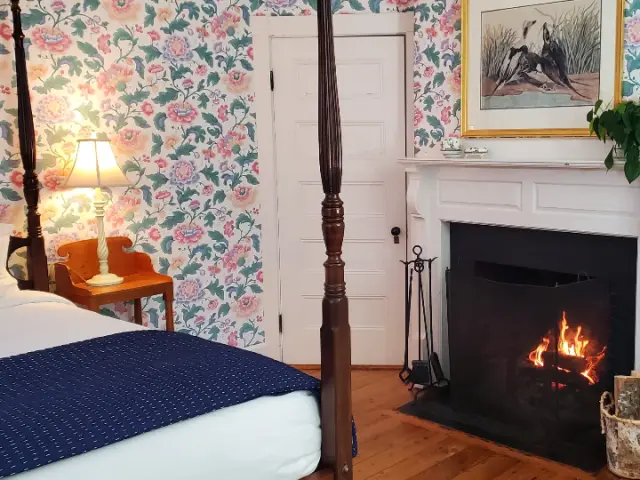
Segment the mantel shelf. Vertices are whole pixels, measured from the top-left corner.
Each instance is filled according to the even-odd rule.
[[[453,167],[476,168],[489,168],[546,169],[596,170],[605,170],[604,162],[592,160],[590,161],[572,160],[550,159],[530,159],[518,161],[492,158],[476,159],[465,158],[457,159],[433,158],[417,157],[419,158],[401,158],[397,161],[403,165],[415,167]]]

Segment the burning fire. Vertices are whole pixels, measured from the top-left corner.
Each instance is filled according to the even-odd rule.
[[[596,368],[605,355],[606,347],[605,347],[595,355],[591,356],[587,355],[587,347],[590,343],[590,339],[585,339],[582,333],[582,325],[574,329],[570,327],[566,318],[566,312],[563,312],[561,321],[559,327],[559,335],[556,350],[559,355],[567,357],[581,358],[585,360],[585,369],[579,373],[586,378],[590,384],[595,384],[599,379],[596,372]],[[542,342],[528,355],[528,360],[535,366],[539,368],[544,367],[544,363],[543,354],[548,350],[551,343],[551,335],[542,338]],[[568,369],[556,366],[559,371],[570,372]]]

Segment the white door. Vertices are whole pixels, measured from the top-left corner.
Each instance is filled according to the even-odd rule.
[[[342,198],[345,204],[346,228],[343,250],[352,337],[352,363],[362,365],[397,365],[402,363],[403,341],[403,268],[401,264],[405,250],[405,193],[404,172],[396,160],[405,155],[405,56],[404,37],[386,36],[382,37],[342,37],[336,39],[336,54],[343,141],[343,177]],[[323,196],[318,162],[317,121],[317,40],[313,38],[273,38],[272,59],[275,83],[274,94],[281,292],[281,312],[283,316],[283,360],[292,364],[320,364],[321,303],[323,292],[325,250],[322,237],[320,209]],[[396,225],[402,228],[400,243],[396,245],[389,231]]]

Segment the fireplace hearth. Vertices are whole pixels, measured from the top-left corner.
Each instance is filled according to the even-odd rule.
[[[403,407],[402,411],[513,447],[587,470],[597,470],[605,464],[604,440],[600,432],[598,403],[601,393],[612,388],[614,374],[628,374],[633,367],[634,354],[636,271],[637,245],[635,239],[461,224],[450,224],[451,267],[447,274],[447,310],[450,388],[446,397],[435,398],[427,395]]]

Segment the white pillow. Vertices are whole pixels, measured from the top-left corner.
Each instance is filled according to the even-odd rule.
[[[9,238],[13,230],[13,225],[0,223],[0,296],[7,293],[7,290],[13,290],[17,286],[17,282],[9,273],[6,268],[7,257],[9,242]]]

